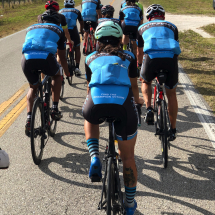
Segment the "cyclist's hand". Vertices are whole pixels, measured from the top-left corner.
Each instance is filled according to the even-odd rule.
[[[68,41],[73,45],[71,46],[74,46],[74,42],[72,40]]]

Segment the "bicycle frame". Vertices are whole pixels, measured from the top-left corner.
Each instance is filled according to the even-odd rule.
[[[157,95],[155,96],[157,97],[154,96],[153,101],[154,107],[156,103],[159,105],[160,105],[162,100],[164,100],[165,104],[167,104],[166,101],[165,96],[166,92],[164,83],[161,85],[159,82],[158,78],[156,76],[156,83],[154,89],[154,95]],[[167,122],[169,130],[168,128],[169,131],[171,127],[170,119],[169,118],[169,114],[167,114]],[[157,127],[156,132],[155,136],[156,135],[160,135],[162,131],[160,131]],[[166,113],[168,113],[167,106],[168,105],[165,105],[165,109]],[[168,135],[169,137],[169,134]]]

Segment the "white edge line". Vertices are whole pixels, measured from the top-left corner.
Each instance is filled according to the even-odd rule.
[[[179,63],[179,79],[180,83],[183,87],[188,98],[197,115],[207,134],[214,148],[215,148],[215,124],[213,120],[210,118],[214,117],[210,112],[205,105],[205,101],[203,101],[199,94],[194,87],[193,84],[189,78],[184,71],[181,65]]]

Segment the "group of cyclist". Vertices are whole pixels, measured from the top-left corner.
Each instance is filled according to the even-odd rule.
[[[75,51],[76,68],[75,73],[82,75],[79,68],[80,60],[80,38],[76,23],[78,19],[80,26],[80,32],[84,34],[83,53],[85,51],[90,25],[93,29],[96,42],[94,45],[95,51],[87,56],[85,60],[85,69],[87,84],[87,96],[82,109],[83,115],[85,119],[84,127],[87,144],[91,158],[91,163],[89,173],[89,178],[97,177],[102,178],[101,170],[102,166],[99,156],[99,126],[102,122],[101,119],[106,116],[110,116],[116,118],[123,117],[123,120],[114,122],[116,137],[118,141],[119,153],[123,163],[123,173],[126,197],[124,203],[127,215],[134,214],[137,205],[135,198],[137,179],[137,170],[134,157],[134,149],[137,136],[138,118],[138,114],[135,103],[142,105],[145,102],[147,110],[145,122],[149,124],[154,122],[154,113],[151,105],[152,91],[151,84],[156,75],[155,71],[162,69],[169,71],[165,85],[168,99],[168,108],[172,129],[172,133],[170,140],[176,139],[176,127],[177,107],[176,88],[178,81],[178,57],[180,50],[178,39],[178,31],[175,25],[165,20],[165,11],[161,5],[155,4],[148,6],[146,13],[147,23],[143,24],[143,6],[136,0],[126,0],[121,3],[121,8],[118,19],[113,18],[114,10],[113,6],[107,5],[100,7],[100,0],[82,0],[82,12],[74,8],[75,4],[74,0],[64,0],[64,8],[59,11],[59,6],[57,2],[53,1],[48,1],[45,6],[46,10],[44,13],[38,16],[38,23],[28,27],[24,45],[23,46],[22,69],[30,85],[29,91],[27,95],[27,122],[25,127],[25,131],[28,136],[30,132],[31,114],[32,108],[38,85],[39,74],[35,71],[41,71],[47,75],[52,76],[52,96],[53,104],[51,113],[51,117],[56,120],[60,120],[63,116],[58,109],[61,85],[61,79],[59,69],[59,63],[61,64],[66,75],[70,76],[69,70],[67,65],[65,49],[66,44],[65,35],[69,42],[73,44]],[[137,67],[141,68],[140,74],[142,82],[141,88],[144,100],[139,96]],[[134,53],[127,51],[128,37],[132,33]],[[57,60],[55,56],[57,52]]]

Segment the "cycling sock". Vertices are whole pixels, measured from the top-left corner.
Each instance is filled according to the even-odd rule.
[[[27,121],[30,121],[31,120],[31,116],[32,112],[28,112],[27,115]]]
[[[127,50],[127,45],[125,45],[127,44],[123,45],[123,50]]]
[[[87,140],[87,144],[91,158],[91,161],[93,157],[98,157],[99,155],[99,142],[97,138],[91,138]]]
[[[79,69],[79,63],[76,63],[76,67],[74,67]]]
[[[125,206],[128,207],[134,207],[134,199],[136,192],[136,186],[134,187],[129,187],[125,186],[125,191],[126,197]]]
[[[58,112],[58,102],[53,102],[52,109],[57,112]]]

